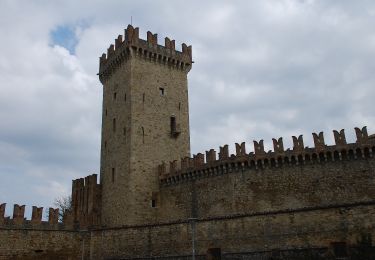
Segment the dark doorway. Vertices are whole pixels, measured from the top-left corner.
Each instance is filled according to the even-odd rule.
[[[206,259],[209,260],[221,260],[221,248],[211,248],[207,250]]]

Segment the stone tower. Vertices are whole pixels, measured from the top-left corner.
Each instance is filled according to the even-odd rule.
[[[130,24],[125,31],[125,38],[119,35],[115,42],[100,59],[99,77],[103,87],[102,131],[100,181],[102,188],[102,209],[101,214],[103,227],[149,223],[157,220],[157,209],[160,203],[158,196],[159,187],[157,166],[163,161],[167,162],[179,159],[190,155],[188,100],[187,75],[192,65],[192,50],[186,44],[182,44],[182,52],[175,50],[175,41],[166,37],[164,46],[158,44],[157,35],[147,31],[147,40],[139,39],[139,28],[133,28]]]

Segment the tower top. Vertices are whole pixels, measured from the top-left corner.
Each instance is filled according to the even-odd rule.
[[[115,40],[115,44],[111,44],[107,50],[107,54],[104,52],[100,58],[99,74],[100,81],[103,83],[109,77],[119,64],[128,59],[133,55],[142,57],[174,68],[189,71],[192,64],[192,45],[188,46],[183,42],[181,51],[175,50],[175,41],[165,36],[165,45],[158,45],[157,33],[156,35],[149,31],[147,33],[147,40],[139,39],[139,27],[134,28],[132,25],[128,25],[127,29],[125,29],[124,38],[121,34]]]

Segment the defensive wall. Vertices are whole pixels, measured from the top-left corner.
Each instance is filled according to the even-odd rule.
[[[326,145],[323,133],[313,134],[315,147],[311,148],[305,147],[302,136],[293,137],[294,148],[284,150],[282,138],[273,139],[274,151],[264,152],[263,139],[259,142],[254,141],[254,152],[246,153],[245,143],[236,144],[236,155],[229,155],[228,145],[221,147],[218,160],[213,149],[206,152],[206,162],[202,153],[189,158],[182,158],[179,169],[176,161],[170,162],[168,170],[165,163],[159,166],[160,186],[160,220],[184,219],[192,217],[204,217],[221,216],[228,213],[239,214],[298,208],[334,205],[345,203],[367,202],[375,199],[375,186],[373,180],[375,174],[373,156],[375,149],[375,139],[368,136],[366,127],[360,129],[356,127],[357,142],[347,144],[344,130],[334,132],[336,145]]]
[[[373,236],[375,231],[375,199],[375,163],[373,156],[375,149],[375,139],[368,136],[366,127],[361,129],[356,128],[357,142],[347,144],[344,130],[334,132],[336,145],[325,145],[323,133],[313,134],[315,147],[311,148],[304,147],[302,136],[293,138],[294,144],[293,149],[284,150],[281,138],[274,140],[274,151],[265,152],[261,141],[254,142],[255,152],[246,153],[245,143],[236,145],[236,155],[229,155],[227,145],[221,147],[218,159],[212,150],[207,152],[207,160],[201,153],[189,159],[183,158],[179,167],[175,161],[170,163],[167,170],[166,163],[158,167],[160,175],[160,191],[158,205],[159,222],[136,226],[123,226],[93,230],[91,238],[93,256],[113,259],[139,257],[168,256],[183,257],[191,254],[192,226],[195,225],[195,244],[198,255],[204,256],[209,249],[219,248],[225,258],[268,259],[260,257],[279,255],[303,255],[307,252],[327,258],[335,254],[335,250],[347,255],[353,254],[356,245],[362,236]]]
[[[82,259],[82,255],[88,257],[89,253],[89,236],[86,230],[78,231],[78,227],[73,225],[66,215],[63,223],[59,222],[59,209],[49,208],[48,215],[48,221],[42,221],[43,207],[32,206],[32,215],[30,219],[25,218],[25,205],[14,205],[12,217],[4,217],[6,203],[0,204],[0,259]]]
[[[176,168],[176,162],[171,162],[168,171],[165,163],[155,169],[160,173],[160,190],[158,206],[159,221],[145,225],[121,226],[110,228],[102,228],[95,221],[97,205],[96,198],[100,197],[100,185],[96,181],[96,174],[72,182],[73,211],[66,216],[64,223],[58,223],[58,212],[51,208],[48,221],[42,221],[42,208],[33,207],[31,221],[24,218],[24,206],[14,205],[13,218],[4,218],[5,204],[0,206],[0,255],[4,260],[13,257],[20,259],[58,255],[65,259],[78,259],[84,253],[85,257],[93,259],[110,259],[164,257],[184,258],[191,255],[192,226],[195,230],[194,237],[197,255],[204,256],[209,249],[220,249],[224,258],[246,257],[246,259],[265,259],[258,257],[309,252],[323,256],[333,255],[335,245],[344,246],[347,255],[362,235],[375,236],[375,182],[375,163],[373,157],[375,149],[375,141],[365,128],[356,128],[357,139],[355,143],[347,144],[344,131],[334,131],[336,145],[325,145],[323,134],[313,134],[315,147],[311,148],[304,147],[302,137],[294,138],[294,149],[283,150],[282,139],[274,140],[275,150],[266,153],[261,142],[255,142],[255,151],[247,154],[245,144],[236,145],[236,155],[229,155],[227,146],[222,147],[218,158],[212,156],[213,150],[208,151],[206,161],[200,153],[189,159],[182,159],[180,167]],[[79,224],[79,219],[85,220],[84,224]]]
[[[375,223],[374,218],[368,217],[375,213],[374,203],[360,205],[351,204],[328,207],[305,208],[290,210],[259,212],[253,214],[231,215],[220,217],[204,218],[166,223],[93,230],[91,234],[91,259],[123,259],[159,257],[173,259],[190,259],[192,252],[192,221],[194,221],[195,229],[195,239],[196,255],[204,258],[210,249],[220,249],[224,259],[272,259],[267,257],[290,255],[300,257],[297,259],[309,259],[304,257],[306,252],[322,257],[314,259],[326,259],[334,255],[335,245],[341,245],[346,255],[352,254],[352,248],[356,247],[359,240],[364,234],[374,237],[375,233],[374,227]]]
[[[84,178],[77,179],[72,181],[72,192],[71,196],[72,202],[72,211],[65,215],[66,220],[63,222],[70,222],[79,227],[80,229],[100,225],[101,215],[101,185],[97,183],[97,174],[93,174]]]

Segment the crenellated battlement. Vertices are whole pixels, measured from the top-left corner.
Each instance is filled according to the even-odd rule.
[[[13,212],[12,217],[5,217],[6,203],[2,203],[4,204],[0,204],[0,228],[17,228],[40,229],[72,229],[73,227],[65,222],[61,223],[59,221],[59,208],[49,208],[47,216],[48,221],[43,221],[43,207],[32,206],[32,212],[31,219],[27,219],[25,216],[25,211],[26,205],[21,205],[15,204],[13,208]]]
[[[253,169],[257,170],[265,168],[310,164],[315,163],[324,163],[332,161],[355,160],[359,159],[372,158],[375,152],[375,135],[369,136],[367,132],[367,126],[361,129],[356,127],[355,130],[357,139],[355,143],[347,143],[344,128],[340,131],[333,130],[336,145],[329,145],[325,144],[323,132],[313,134],[314,147],[310,148],[304,146],[303,136],[292,136],[293,143],[293,147],[285,150],[282,137],[272,139],[274,149],[266,152],[264,148],[264,140],[253,141],[254,147],[254,151],[246,154],[246,149],[245,142],[240,144],[236,143],[236,154],[229,155],[229,146],[225,145],[219,148],[220,151],[217,159],[215,149],[206,150],[206,161],[204,154],[198,153],[191,158],[187,157],[181,159],[180,163],[176,161],[169,162],[169,166],[164,162],[158,166],[159,180],[162,185],[168,185],[200,178],[208,177],[245,169]]]
[[[164,45],[158,44],[158,35],[148,31],[146,40],[139,38],[139,27],[135,28],[131,25],[128,25],[127,29],[125,29],[124,38],[121,34],[115,39],[115,43],[110,45],[105,54],[104,52],[100,58],[99,77],[102,83],[124,62],[133,56],[137,56],[153,62],[157,62],[166,66],[177,69],[189,71],[191,69],[192,61],[192,46],[187,46],[184,42],[182,45],[181,51],[176,50],[175,45],[175,40],[165,37]]]
[[[96,226],[100,224],[100,217],[101,185],[97,183],[97,174],[93,174],[84,178],[77,179],[72,181],[72,212],[70,212],[68,216],[69,220],[75,223],[79,223],[80,227]]]
[[[49,208],[46,214],[48,221],[43,221],[43,207],[32,206],[32,212],[31,219],[27,220],[25,217],[25,205],[14,204],[13,213],[12,217],[5,217],[6,203],[0,204],[0,228],[17,228],[40,229],[86,229],[84,228],[95,226],[100,224],[100,212],[101,190],[100,184],[97,184],[97,175],[93,174],[84,178],[77,179],[72,181],[72,209],[61,213],[58,208]],[[59,222],[59,216],[62,215],[62,222]]]

